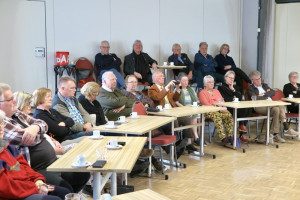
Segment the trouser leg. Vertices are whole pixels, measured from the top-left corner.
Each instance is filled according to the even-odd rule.
[[[220,118],[220,113],[218,112],[210,112],[205,114],[205,118],[212,119],[214,122],[215,126],[217,130],[218,135],[221,141],[222,140],[226,137],[226,136],[224,132],[224,129],[221,117]]]

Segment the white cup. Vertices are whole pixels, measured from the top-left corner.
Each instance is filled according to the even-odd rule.
[[[74,193],[70,193],[66,195],[65,196],[65,200],[80,200],[81,196],[80,194]]]
[[[257,98],[257,96],[255,95],[251,97],[252,101],[255,101]]]
[[[158,105],[156,108],[160,110],[161,112],[162,110],[162,105]]]
[[[170,104],[165,104],[165,109],[170,109]]]
[[[118,143],[117,139],[112,139],[109,141],[109,145],[112,147],[117,147]]]
[[[167,66],[167,62],[163,62],[163,66]]]
[[[81,166],[84,165],[85,165],[86,161],[86,156],[82,154],[81,154],[77,156],[77,164]]]
[[[114,121],[108,121],[107,124],[108,127],[114,127]]]
[[[198,106],[198,103],[197,102],[193,102],[193,105],[191,106],[196,107]]]
[[[234,103],[235,102],[239,102],[239,98],[233,98]]]
[[[138,116],[137,112],[133,112],[130,114],[131,118],[137,118]]]
[[[293,98],[293,94],[289,94],[289,97],[287,98]]]
[[[100,131],[98,130],[94,130],[93,133],[93,137],[98,138],[100,137]]]
[[[121,122],[125,122],[126,121],[126,117],[125,116],[121,116],[117,119]]]
[[[170,62],[170,66],[174,66],[174,62]]]

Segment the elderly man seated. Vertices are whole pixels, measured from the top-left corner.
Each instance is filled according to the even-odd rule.
[[[55,96],[53,99],[52,104],[52,108],[59,112],[63,116],[72,118],[75,123],[74,124],[70,129],[72,131],[71,135],[73,138],[77,138],[83,136],[92,135],[92,120],[89,115],[78,101],[76,97],[74,96],[76,91],[76,86],[75,81],[72,77],[64,76],[60,78],[59,83],[59,91]]]
[[[154,69],[153,70],[157,69],[157,61],[153,59],[146,53],[142,52],[143,46],[141,41],[140,40],[136,40],[133,45],[133,52],[125,57],[124,62],[124,71],[125,75],[129,75],[134,74],[138,79],[138,81],[143,83],[147,82],[151,84],[152,84],[151,72],[150,68]]]
[[[179,83],[175,85],[174,80],[170,81],[165,87],[164,84],[164,78],[165,78],[163,73],[159,71],[158,71],[153,74],[153,78],[154,84],[149,88],[148,92],[148,96],[154,101],[154,105],[155,107],[159,105],[163,106],[164,108],[165,104],[169,104],[173,107],[177,107],[175,103],[177,101],[179,101],[180,97],[180,88]],[[193,138],[193,133],[192,129],[184,129],[183,131],[183,135],[184,139],[181,142],[177,147],[177,150],[179,154],[186,145],[192,141],[191,138]],[[176,119],[179,122],[175,122],[175,126],[181,125],[185,126],[186,125],[190,125],[190,121],[189,117],[181,117]],[[188,151],[189,150],[193,150],[191,151],[198,150],[192,145],[194,144],[191,144],[187,146]],[[171,88],[172,86],[176,86],[176,92],[174,93]]]
[[[103,74],[102,79],[102,87],[99,94],[99,101],[108,120],[116,120],[121,116],[129,116],[132,111],[132,106],[135,101],[133,99],[126,96],[120,90],[116,88],[117,80],[116,76],[110,71],[108,71]]]
[[[284,129],[285,134],[295,136],[297,136],[299,133],[290,128],[286,120],[285,110],[284,106],[275,106],[270,108],[270,115],[273,119],[273,123],[271,124],[270,137],[270,143],[273,143],[273,140],[284,143],[285,141],[280,135],[280,121],[284,122],[283,123]],[[254,71],[250,73],[249,78],[251,79],[252,83],[247,89],[247,93],[248,97],[251,97],[256,96],[256,100],[272,100],[271,97],[275,95],[275,91],[269,87],[266,83],[262,83],[261,78],[261,73],[258,71]],[[267,107],[257,107],[259,108],[254,108],[255,112],[266,115],[267,113]],[[263,143],[265,142],[265,137],[264,135],[260,135],[257,139],[258,142]]]

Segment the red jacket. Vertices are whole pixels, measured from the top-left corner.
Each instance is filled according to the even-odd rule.
[[[45,182],[44,176],[39,173],[35,172],[28,164],[23,155],[19,155],[19,151],[12,145],[11,145],[5,140],[0,140],[0,200],[25,198],[33,194],[38,194],[39,192],[37,187],[35,183],[37,180],[41,180]]]

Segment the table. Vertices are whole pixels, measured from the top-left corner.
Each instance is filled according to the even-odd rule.
[[[300,120],[299,122],[300,118],[300,98],[282,98],[282,100],[294,103],[297,103],[299,107],[299,111],[298,122],[298,131],[300,131]]]
[[[149,134],[149,149],[151,149],[151,131],[164,125],[170,123],[174,124],[175,117],[158,117],[143,115],[139,115],[139,118],[137,119],[126,118],[127,122],[129,123],[124,123],[120,125],[115,129],[107,129],[106,130],[105,125],[97,126],[92,129],[96,130],[100,130],[100,131],[117,133],[126,134],[127,137],[127,134],[143,135],[148,132]],[[151,156],[149,159],[150,165],[148,169],[148,174],[150,178],[151,175]],[[171,153],[170,156],[172,157]]]
[[[58,91],[57,84],[57,76],[62,77],[62,76],[65,70],[67,72],[68,76],[72,76],[71,75],[75,78],[76,78],[76,69],[74,64],[69,64],[67,65],[56,65],[54,66],[55,78],[55,93],[56,95]]]
[[[144,189],[139,191],[128,193],[120,195],[119,195],[112,197],[112,200],[155,200],[170,200],[170,199],[164,196],[149,189]]]
[[[164,69],[165,79],[166,80],[167,80],[168,70],[169,69],[182,69],[187,67],[185,66],[179,66],[171,65],[173,66],[169,65],[165,65],[161,66],[158,66],[159,69]],[[172,78],[171,80],[173,80]]]
[[[229,107],[234,109],[233,115],[234,121],[234,139],[233,146],[234,150],[236,148],[237,130],[237,121],[247,120],[252,119],[263,119],[267,118],[267,136],[266,145],[270,144],[269,143],[269,139],[270,119],[270,107],[277,106],[291,105],[288,103],[280,101],[261,100],[257,100],[255,101],[249,101],[229,102],[224,102],[216,103],[214,104],[226,107]],[[237,109],[242,108],[255,108],[258,107],[267,107],[267,116],[250,117],[244,118],[237,118]]]
[[[200,154],[203,155],[204,155],[203,145],[204,141],[204,129],[205,119],[204,114],[210,112],[214,112],[222,110],[226,110],[227,109],[223,107],[209,106],[200,106],[194,107],[191,105],[188,106],[176,107],[175,107],[169,110],[165,110],[158,112],[147,112],[150,114],[164,116],[177,117],[175,118],[181,117],[188,116],[196,114],[202,114],[202,118],[201,116],[202,122],[199,124],[192,125],[177,127],[179,128],[172,128],[173,132],[179,130],[181,130],[194,127],[195,126],[202,126],[201,137]],[[172,124],[173,126],[175,125],[173,124]]]
[[[83,140],[61,157],[53,163],[47,168],[47,171],[62,172],[92,172],[94,180],[93,185],[93,199],[99,199],[101,191],[108,180],[111,176],[111,186],[112,196],[116,195],[117,188],[116,177],[116,173],[130,173],[147,139],[146,137],[113,137],[107,136],[102,139],[98,140],[93,140],[88,137]],[[93,163],[97,160],[97,156],[96,151],[99,147],[105,147],[112,138],[116,138],[120,141],[126,142],[126,145],[122,149],[116,150],[107,150],[108,154],[107,162],[103,168],[94,168],[90,166],[86,168],[74,168],[70,165],[76,161],[77,155],[82,154],[86,155],[86,160]],[[101,172],[107,173],[102,181]]]

